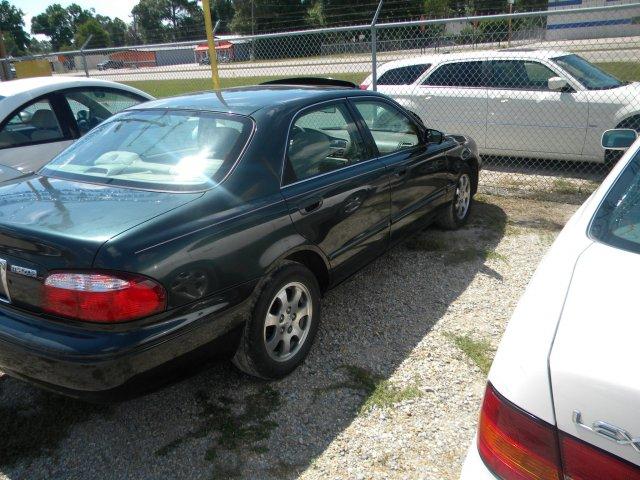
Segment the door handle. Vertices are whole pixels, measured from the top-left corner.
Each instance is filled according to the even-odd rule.
[[[363,201],[360,197],[355,197],[347,202],[345,206],[344,211],[346,213],[351,213],[358,209],[361,205],[362,205]]]
[[[299,212],[304,215],[312,212],[318,209],[323,204],[323,200],[320,196],[316,198],[310,199],[298,205]]]

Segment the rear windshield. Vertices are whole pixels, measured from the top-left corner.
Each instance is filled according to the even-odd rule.
[[[201,190],[213,186],[223,178],[238,158],[248,140],[252,127],[252,121],[246,117],[206,112],[153,110],[133,110],[116,115],[94,129],[47,164],[41,171],[43,175],[115,185],[168,190]]]
[[[594,216],[590,229],[590,233],[593,238],[615,247],[634,252],[640,253],[640,151],[638,151],[614,184]]]

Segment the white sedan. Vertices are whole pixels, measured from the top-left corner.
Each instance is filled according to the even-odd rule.
[[[503,50],[430,55],[385,63],[377,72],[378,90],[394,98],[406,108],[419,115],[426,125],[437,125],[444,131],[468,135],[476,141],[481,154],[489,155],[597,162],[620,158],[613,152],[604,153],[600,146],[600,139],[604,130],[616,128],[633,128],[640,131],[640,84],[622,82],[581,57],[569,52],[549,50],[509,49]],[[371,76],[361,85],[361,89],[372,89]]]
[[[50,160],[58,153],[99,123],[114,114],[129,107],[154,98],[143,91],[126,85],[98,79],[62,77],[38,77],[4,82],[0,83],[0,165],[11,167],[23,171],[35,171]]]
[[[476,438],[468,453],[461,476],[462,480],[562,480],[640,480],[640,378],[635,369],[640,327],[638,316],[636,275],[640,270],[640,143],[638,139],[599,188],[571,218],[538,268],[509,323],[490,371]],[[624,147],[636,137],[633,130],[615,130],[604,134],[603,144],[610,148]]]

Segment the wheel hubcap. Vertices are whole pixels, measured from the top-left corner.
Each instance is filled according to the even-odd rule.
[[[311,296],[306,286],[298,282],[291,282],[283,287],[272,300],[265,320],[264,339],[266,349],[270,357],[277,361],[286,361],[293,357],[300,349],[308,336],[312,319],[312,305]]]
[[[462,219],[466,216],[469,206],[471,198],[471,184],[469,176],[467,174],[463,174],[460,178],[458,182],[456,190],[456,194],[454,206],[457,218]]]

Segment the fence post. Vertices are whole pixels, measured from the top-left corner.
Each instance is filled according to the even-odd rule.
[[[87,39],[80,48],[80,52],[82,57],[83,67],[85,72],[85,76],[89,78],[88,66],[86,61],[86,57],[84,51],[84,50],[91,40],[94,34],[90,34]]]
[[[383,0],[380,0],[373,18],[371,24],[371,45],[372,67],[372,89],[377,92],[377,29],[376,24],[383,4]]]

